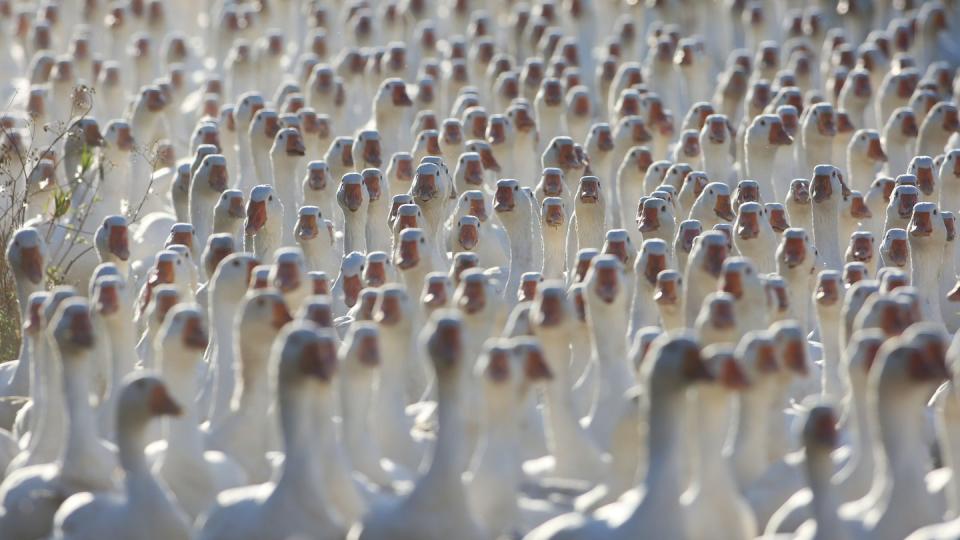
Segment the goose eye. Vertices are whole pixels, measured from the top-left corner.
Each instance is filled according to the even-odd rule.
[[[860,140],[862,141],[866,141],[866,137],[862,135],[861,134]]]
[[[240,265],[239,261],[236,260],[232,262],[232,265],[235,267],[239,267]]]
[[[766,122],[762,120],[761,122],[761,126],[766,126]]]
[[[273,196],[271,195],[268,199],[269,201],[273,201]]]
[[[425,239],[421,238],[420,241],[421,244],[425,244]]]

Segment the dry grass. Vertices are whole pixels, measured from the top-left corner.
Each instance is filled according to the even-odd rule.
[[[12,274],[7,264],[6,257],[0,256],[0,363],[18,358],[20,343],[20,329],[16,291]],[[0,231],[0,247],[5,248],[7,244],[10,231]]]

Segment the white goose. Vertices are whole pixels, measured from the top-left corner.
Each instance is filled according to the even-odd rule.
[[[484,538],[485,534],[472,515],[461,479],[464,465],[460,448],[464,436],[462,422],[455,413],[461,408],[459,402],[462,385],[461,370],[466,369],[461,343],[463,339],[460,318],[451,312],[442,312],[434,317],[429,326],[423,330],[422,338],[436,370],[438,397],[437,408],[438,424],[438,438],[430,468],[418,482],[411,493],[391,507],[374,510],[352,529],[347,537],[354,540],[393,539],[399,540],[461,538],[468,540]]]
[[[277,409],[284,443],[285,457],[277,481],[223,492],[203,523],[199,538],[205,539],[287,537],[302,535],[331,540],[343,538],[345,530],[336,512],[332,512],[318,476],[323,476],[325,468],[314,457],[309,449],[315,442],[315,422],[317,414],[328,414],[333,406],[333,393],[330,383],[337,368],[335,350],[325,346],[318,328],[311,323],[301,322],[292,325],[281,334],[271,352],[270,373],[277,380]]]
[[[96,538],[118,532],[128,535],[142,535],[145,530],[147,538],[188,540],[191,534],[187,516],[177,507],[170,494],[151,473],[143,454],[146,433],[150,420],[158,416],[179,414],[179,405],[172,400],[163,384],[156,376],[139,375],[127,379],[117,402],[118,457],[125,473],[123,496],[106,493],[82,493],[72,496],[62,504],[55,517],[54,538]]]

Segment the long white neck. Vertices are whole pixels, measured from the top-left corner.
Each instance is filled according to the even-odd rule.
[[[255,337],[245,335],[237,336],[237,345],[235,350],[239,352],[240,358],[239,370],[235,370],[236,376],[232,408],[236,410],[255,411],[265,411],[269,405],[270,397],[269,386],[267,382],[267,359],[271,344],[269,340],[265,343]]]
[[[565,224],[558,227],[553,227],[546,225],[542,227],[544,248],[544,259],[542,271],[544,279],[563,279],[566,268],[566,254],[565,250],[566,232]]]
[[[39,418],[36,431],[32,433],[29,446],[30,456],[27,464],[36,464],[52,461],[59,457],[65,439],[64,435],[66,427],[66,406],[64,402],[64,393],[60,390],[59,385],[62,378],[59,356],[51,345],[49,337],[43,336],[39,341],[34,358],[41,366],[41,386],[42,406],[38,412]]]
[[[197,393],[196,367],[202,360],[200,352],[162,352],[164,357],[160,359],[160,372],[167,384],[167,388],[174,400],[181,405],[181,415],[177,417],[167,417],[164,422],[164,429],[167,446],[165,459],[182,459],[198,463],[203,461],[204,444],[199,429],[199,419],[195,404]],[[188,356],[192,358],[168,358],[174,354]]]
[[[729,463],[723,455],[723,451],[729,432],[731,412],[731,403],[729,391],[712,385],[704,385],[697,390],[695,414],[697,419],[697,435],[698,439],[697,472],[701,491],[707,491],[711,494],[718,493],[727,493],[738,490]]]
[[[861,156],[848,154],[847,164],[851,188],[866,193],[869,188],[875,176],[876,167],[874,162]]]
[[[249,251],[253,251],[258,258],[263,261],[271,260],[274,250],[282,245],[281,240],[282,236],[281,227],[284,216],[280,215],[268,220],[254,237],[245,236],[245,248]],[[251,250],[248,246],[253,246]]]
[[[812,202],[813,210],[813,230],[814,242],[819,251],[820,256],[825,268],[840,271],[844,266],[837,233],[839,226],[839,202],[834,198],[840,194],[836,194],[824,203]]]
[[[367,207],[361,206],[357,211],[352,212],[346,208],[343,213],[345,218],[344,227],[344,253],[349,253],[356,251],[363,253],[367,252],[366,234],[367,222]]]
[[[917,284],[920,295],[920,306],[924,319],[943,325],[943,318],[940,306],[940,273],[943,260],[943,246],[931,241],[920,240],[910,242],[911,256],[911,283]]]
[[[766,201],[781,201],[787,193],[779,193],[773,181],[773,169],[777,148],[768,144],[756,144],[746,143],[745,148],[745,165],[747,173],[747,178],[757,181],[760,187],[761,198]]]
[[[237,139],[236,152],[238,159],[238,178],[234,186],[240,189],[245,193],[248,193],[250,189],[258,183],[256,178],[253,177],[255,173],[251,149],[251,143],[248,131],[249,123],[245,125],[237,125]]]
[[[90,405],[90,390],[88,382],[90,378],[89,367],[91,360],[87,351],[75,353],[76,357],[67,359],[62,363],[63,369],[63,388],[67,406],[67,439],[62,455],[62,465],[65,470],[72,466],[81,466],[83,462],[83,457],[89,453],[94,445],[99,444],[98,431],[96,418]]]
[[[437,406],[438,428],[437,440],[430,468],[417,485],[416,492],[430,494],[435,497],[441,496],[464,500],[464,494],[461,480],[464,464],[462,446],[466,438],[466,434],[461,416],[461,405],[459,376],[455,374],[438,374],[437,383]],[[451,500],[447,504],[457,501]]]
[[[832,402],[838,402],[846,393],[846,389],[840,373],[841,353],[839,316],[841,308],[838,302],[831,306],[823,306],[818,304],[816,309],[821,343],[823,352],[822,358],[821,383],[821,395]]]
[[[214,394],[210,417],[212,425],[229,413],[231,400],[234,394],[234,387],[237,376],[234,372],[234,360],[236,352],[234,348],[233,329],[233,316],[238,303],[232,299],[222,298],[214,289],[212,301],[209,308],[211,321],[213,326],[215,348],[214,365]]]
[[[318,482],[307,472],[318,466],[322,467],[323,462],[311,448],[318,414],[328,414],[326,408],[316,406],[317,399],[309,399],[307,383],[302,383],[293,388],[283,388],[277,394],[278,412],[285,454],[283,465],[275,490],[282,493],[290,492],[303,497],[303,501],[324,501],[322,482]],[[330,390],[324,387],[318,393],[328,394]]]
[[[213,233],[213,215],[212,208],[216,205],[219,193],[209,189],[205,186],[192,185],[189,200],[189,211],[190,219],[196,235],[196,242],[201,246],[205,246],[207,242],[207,238]]]
[[[769,462],[767,429],[775,386],[770,378],[760,380],[751,388],[741,393],[737,424],[727,448],[732,457],[740,485],[749,485],[762,474]]]
[[[805,453],[806,457],[805,464],[809,485],[813,496],[811,506],[817,529],[817,534],[825,537],[841,539],[847,537],[845,524],[841,522],[837,510],[841,502],[831,482],[833,470],[833,463],[830,456],[830,452],[823,449],[807,447]]]
[[[297,177],[299,159],[283,156],[271,156],[273,185],[284,207],[283,227],[282,234],[286,246],[292,241],[292,235],[297,222],[299,203],[298,191],[300,186]]]

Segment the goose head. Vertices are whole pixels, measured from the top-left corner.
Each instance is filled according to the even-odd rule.
[[[910,261],[910,244],[908,240],[908,235],[906,229],[896,228],[891,228],[886,231],[880,247],[880,253],[883,259],[885,266],[891,266],[897,268],[906,268]]]
[[[599,178],[595,176],[584,176],[580,178],[577,190],[575,202],[576,211],[581,213],[588,212],[589,208],[605,206],[605,201],[603,197]]]
[[[365,215],[370,202],[370,196],[364,184],[362,175],[358,173],[348,173],[342,177],[337,194],[337,202],[346,215],[359,214]]]
[[[887,209],[887,219],[888,223],[904,223],[911,218],[914,206],[920,201],[920,191],[916,186],[910,185],[896,185],[893,189]]]
[[[235,322],[235,331],[244,345],[254,346],[259,350],[270,347],[269,345],[285,325],[292,320],[287,306],[279,292],[271,288],[267,287],[249,291],[244,297],[239,307]]]
[[[531,306],[530,323],[535,335],[542,337],[548,335],[564,336],[572,321],[573,313],[569,304],[566,291],[560,281],[548,280],[540,284]],[[558,360],[547,357],[547,360]]]
[[[245,204],[242,191],[235,189],[226,189],[220,193],[218,200],[213,209],[214,221],[214,230],[218,232],[227,232],[233,234],[234,231],[239,230],[239,225],[246,216]]]
[[[685,395],[684,390],[713,378],[702,357],[699,345],[692,335],[683,333],[655,341],[647,354],[648,361],[641,363],[639,377],[649,392],[665,394],[678,397]]]
[[[117,399],[117,424],[119,432],[126,432],[142,430],[151,419],[162,416],[179,416],[182,411],[181,407],[171,396],[166,386],[160,378],[156,375],[139,372],[127,376],[124,380]]]
[[[201,256],[201,261],[207,276],[212,276],[221,261],[236,251],[236,249],[233,235],[226,233],[217,233],[208,237],[206,245]]]
[[[606,154],[613,151],[614,147],[614,138],[609,124],[605,123],[597,123],[592,125],[585,141],[585,149],[588,155],[594,160],[599,160]]]
[[[932,158],[928,156],[914,156],[911,160],[906,172],[916,177],[917,185],[925,198],[929,199],[936,194],[938,178],[936,178],[937,172]]]
[[[366,261],[362,277],[364,285],[369,288],[376,287],[381,287],[391,280],[392,267],[391,267],[388,254],[382,251],[374,251],[367,254]]]
[[[744,257],[728,257],[723,263],[718,284],[718,290],[728,293],[737,301],[753,296],[755,292],[763,289],[763,282],[750,260]]]
[[[104,136],[105,143],[104,148],[104,155],[114,163],[123,163],[126,158],[136,148],[136,141],[132,134],[132,129],[129,123],[123,120],[112,120],[107,124]]]
[[[948,137],[954,133],[960,131],[960,115],[956,105],[945,101],[940,101],[934,105],[927,113],[921,126],[921,131],[931,131],[935,133],[939,132],[941,137]]]
[[[831,207],[838,208],[843,200],[847,200],[850,196],[850,192],[841,177],[838,169],[831,165],[819,165],[814,168],[813,177],[810,183],[810,194],[812,205],[814,209]]]
[[[287,296],[298,291],[304,285],[307,272],[302,250],[294,247],[284,247],[276,250],[274,254],[274,263],[271,267],[268,279],[269,284],[287,298]]]
[[[625,301],[623,277],[623,266],[615,255],[601,254],[593,258],[589,269],[584,279],[586,285],[585,292],[585,298],[594,313],[604,305],[622,307]]]
[[[912,253],[917,251],[934,249],[942,251],[944,245],[946,241],[947,231],[936,204],[928,202],[920,202],[915,205],[907,229]]]
[[[880,135],[876,130],[862,129],[857,131],[851,139],[848,148],[848,159],[854,162],[867,164],[876,163],[882,163],[887,161],[887,157],[882,147]]]
[[[728,240],[722,232],[716,231],[705,231],[695,239],[690,254],[688,265],[694,268],[699,272],[704,272],[716,278],[720,277],[723,263],[729,254]]]
[[[381,144],[379,132],[372,130],[363,130],[355,138],[351,152],[360,162],[368,167],[380,167],[382,164]]]
[[[315,160],[308,163],[302,185],[305,196],[310,196],[308,194],[324,192],[326,189],[331,177],[330,169],[326,162],[321,160]]]
[[[574,141],[568,137],[558,136],[551,140],[541,157],[541,162],[542,168],[553,167],[561,169],[565,175],[571,174],[571,171],[582,169],[584,165],[580,160],[577,154]]]
[[[448,307],[453,295],[454,280],[449,276],[441,272],[429,272],[426,277],[419,301],[427,313],[432,313],[439,309]],[[450,271],[457,281],[455,286],[459,286],[460,273],[467,269],[476,267],[479,263],[475,254],[465,252],[456,254]]]
[[[283,212],[283,207],[270,184],[262,184],[252,188],[246,209],[246,216],[244,227],[246,234],[252,236],[256,235],[266,226],[279,226],[279,218]]]
[[[732,128],[726,116],[722,114],[714,114],[707,117],[703,127],[700,131],[699,140],[700,145],[704,153],[709,152],[715,154],[720,151],[728,152],[729,138],[733,136]]]
[[[291,127],[287,127],[278,130],[275,135],[270,150],[270,154],[271,160],[275,167],[282,164],[292,169],[300,159],[304,156],[306,151],[302,135],[298,129]]]
[[[204,316],[199,306],[193,304],[181,303],[171,308],[166,315],[155,339],[155,347],[157,354],[163,364],[163,369],[178,370],[193,369],[207,347],[209,338]]]
[[[764,206],[756,202],[745,202],[740,205],[737,218],[734,224],[735,234],[735,241],[743,242],[757,239],[761,233],[761,227],[767,224]]]
[[[786,207],[780,203],[772,202],[764,204],[768,221],[771,227],[778,235],[782,235],[790,226],[787,217]]]
[[[494,154],[492,146],[485,140],[475,139],[467,141],[464,147],[465,151],[470,153],[474,153],[478,155],[484,171],[489,171],[495,173],[499,173],[502,169],[501,165]]]
[[[354,169],[354,158],[352,153],[353,139],[349,137],[337,136],[331,143],[323,159],[333,170],[346,172]]]
[[[899,145],[918,136],[918,128],[915,114],[909,107],[902,107],[897,109],[891,114],[882,130],[883,136],[886,142],[888,153],[891,145]]]
[[[444,179],[438,166],[430,163],[423,163],[417,168],[409,193],[416,200],[419,205],[433,206],[434,202],[444,203],[445,199],[443,191],[444,185]]]
[[[27,227],[20,229],[14,233],[7,246],[6,254],[7,262],[13,273],[18,283],[33,290],[41,290],[45,274],[45,266],[47,258],[47,247],[40,234],[36,229]]]
[[[105,218],[95,234],[95,244],[100,262],[113,262],[119,264],[128,261],[130,254],[128,234],[128,226],[126,218],[120,215],[112,215]]]
[[[480,240],[480,220],[474,216],[470,215],[465,215],[457,220],[456,225],[455,237],[457,242],[456,251],[471,251],[475,249]]]
[[[875,239],[872,233],[868,231],[856,231],[851,235],[845,255],[846,262],[852,262],[869,263],[873,260]]]
[[[435,314],[421,334],[421,339],[424,344],[437,374],[439,381],[449,381],[456,377],[462,368],[462,359],[464,335],[462,317],[454,310],[444,310]]]
[[[452,304],[462,313],[465,318],[474,317],[489,317],[499,307],[488,278],[481,268],[469,268],[462,271],[459,277],[459,283],[453,295]]]
[[[123,278],[117,275],[102,275],[96,279],[93,285],[93,293],[90,297],[91,310],[99,314],[112,330],[118,330],[117,326],[129,323],[132,319],[132,314],[129,306],[124,299],[126,295],[126,284]]]
[[[209,144],[215,146],[218,153],[222,150],[221,145],[220,134],[218,124],[212,121],[202,121],[194,131],[191,137],[191,141],[190,148],[196,151],[196,148],[203,144]]]
[[[732,222],[736,217],[732,211],[729,187],[725,184],[720,182],[712,182],[706,185],[703,190],[696,200],[694,206],[699,208],[703,208],[703,211],[714,214],[715,220],[719,220],[725,222]]]
[[[234,116],[237,126],[237,132],[246,135],[249,133],[249,127],[256,114],[265,107],[265,102],[263,98],[259,93],[253,92],[249,92],[239,96],[237,105],[235,109]]]
[[[396,78],[391,78],[383,81],[379,87],[374,99],[374,107],[375,114],[397,118],[409,107],[414,104],[408,94],[406,85],[402,79]]]
[[[818,103],[810,107],[803,120],[801,128],[801,135],[805,146],[827,143],[836,135],[836,128],[835,113],[833,107],[828,103]]]
[[[90,316],[90,305],[86,299],[74,296],[61,301],[49,320],[48,326],[51,330],[51,336],[59,349],[62,360],[66,362],[77,359],[80,355],[93,349],[96,337]]]
[[[320,234],[321,214],[319,207],[309,205],[301,207],[298,213],[298,219],[294,231],[294,235],[299,242],[308,242],[317,238]]]
[[[818,313],[837,314],[842,306],[842,296],[843,288],[842,275],[838,272],[834,270],[823,270],[818,274],[813,295],[813,303]]]
[[[684,220],[679,224],[675,242],[675,251],[684,261],[690,253],[693,247],[694,240],[703,232],[701,223],[696,220]]]
[[[342,290],[347,307],[353,307],[363,287],[362,276],[366,259],[364,255],[358,252],[352,252],[344,256],[340,266],[340,275],[338,279],[341,285]]]
[[[642,244],[638,255],[635,261],[634,271],[638,276],[643,275],[649,287],[655,287],[658,275],[668,268],[668,260],[669,250],[665,241],[657,238],[645,240]]]
[[[228,175],[226,158],[220,154],[210,154],[203,157],[191,183],[193,194],[204,193],[217,196],[228,188],[229,180]]]
[[[793,144],[793,139],[784,128],[781,118],[775,114],[761,114],[754,118],[746,132],[746,144],[753,148],[762,149]]]

